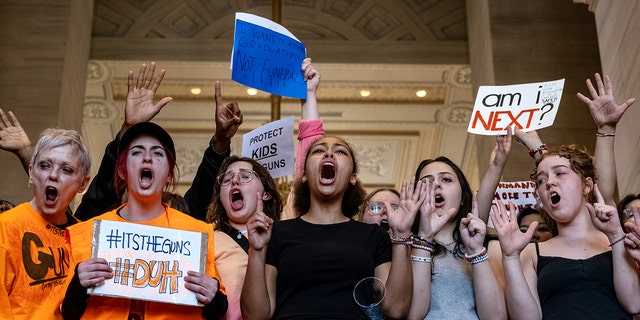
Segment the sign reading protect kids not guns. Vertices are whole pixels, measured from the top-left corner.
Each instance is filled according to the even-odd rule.
[[[555,119],[560,102],[564,85],[564,79],[554,81],[502,86],[480,86],[478,92],[467,132],[483,135],[492,135],[505,134],[508,127],[515,126],[525,132],[544,128],[552,125]]]
[[[166,228],[123,222],[100,220],[96,220],[94,224],[92,254],[92,258],[104,258],[109,264],[113,271],[113,278],[106,280],[104,284],[87,290],[89,294],[196,306],[201,305],[197,300],[194,293],[184,287],[184,278],[190,270],[204,273],[206,267],[208,235],[204,233]]]
[[[294,173],[294,146],[293,142],[294,122],[294,117],[291,116],[286,118],[271,122],[243,135],[242,156],[251,158],[262,164],[269,172],[272,177],[276,178],[288,175]]]
[[[295,36],[279,24],[258,16],[246,13],[236,13],[234,42],[231,60],[232,80],[244,85],[278,95],[302,99],[306,98],[306,86],[301,69],[302,62],[306,56],[306,48]]]

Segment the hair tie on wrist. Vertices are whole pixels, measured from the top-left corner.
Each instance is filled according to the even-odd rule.
[[[597,132],[596,135],[596,137],[615,137],[615,133],[607,133]]]

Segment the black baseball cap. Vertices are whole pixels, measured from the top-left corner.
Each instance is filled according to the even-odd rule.
[[[120,141],[119,145],[118,156],[124,151],[126,150],[129,145],[133,140],[139,136],[144,135],[149,135],[155,137],[165,148],[169,152],[171,152],[175,157],[175,150],[174,143],[171,137],[167,131],[160,126],[154,123],[150,122],[139,122],[131,127],[125,132]]]

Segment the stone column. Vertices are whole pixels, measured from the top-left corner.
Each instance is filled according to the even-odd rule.
[[[90,43],[93,12],[93,1],[49,0],[27,0],[23,1],[0,1],[0,71],[0,106],[4,111],[13,110],[34,144],[43,129],[53,126],[79,130],[81,125],[85,86]],[[30,200],[33,195],[27,185],[28,179],[20,164],[14,156],[6,152],[0,152],[0,198],[6,199],[16,204]]]

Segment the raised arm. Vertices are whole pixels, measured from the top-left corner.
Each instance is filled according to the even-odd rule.
[[[420,207],[420,222],[418,234],[414,236],[412,247],[412,257],[413,291],[411,307],[410,307],[408,319],[423,319],[427,314],[429,310],[431,297],[432,259],[432,254],[434,251],[434,237],[446,224],[457,211],[453,208],[447,210],[435,207],[435,190],[436,188],[430,179],[427,179],[424,185],[426,196]]]
[[[614,151],[614,147],[616,127],[625,112],[636,100],[634,97],[627,100],[621,105],[616,104],[611,81],[608,75],[605,75],[604,84],[600,75],[596,72],[595,79],[597,91],[590,79],[586,80],[587,87],[591,96],[591,99],[581,93],[577,93],[577,97],[587,105],[598,128],[596,135],[595,158],[596,167],[598,174],[598,185],[606,204],[616,206],[614,198],[616,186],[616,171]]]
[[[606,204],[605,200],[599,189],[599,185],[595,183],[594,188],[597,201],[593,204],[586,204],[594,226],[606,235],[609,241],[611,249],[613,262],[613,276],[615,292],[619,302],[628,313],[632,314],[636,314],[640,313],[640,301],[637,296],[640,296],[640,271],[635,261],[630,254],[627,253],[623,242],[627,237],[620,223],[616,207]]]
[[[505,280],[505,290],[506,304],[509,317],[513,319],[542,319],[541,305],[537,291],[537,276],[535,268],[535,249],[529,243],[539,222],[533,222],[525,233],[521,233],[515,216],[511,217],[509,212],[516,212],[515,205],[509,200],[509,211],[502,202],[498,200],[498,206],[493,205],[490,215],[491,219],[498,234],[501,248]]]
[[[275,284],[277,275],[277,271],[275,267],[270,265],[266,265],[266,258],[269,241],[270,241],[273,224],[273,220],[263,213],[261,196],[257,193],[257,207],[256,211],[249,220],[247,224],[247,234],[250,245],[248,256],[247,268],[241,294],[241,308],[244,319],[269,319],[273,316],[275,309]]]
[[[27,173],[33,151],[33,147],[27,134],[12,111],[8,111],[8,117],[0,107],[0,148],[16,155],[20,161],[25,171]]]
[[[154,75],[156,68],[155,62],[151,62],[149,66],[142,64],[136,82],[133,78],[133,71],[129,71],[128,78],[128,92],[125,107],[125,118],[117,135],[107,146],[97,173],[92,181],[75,213],[76,218],[83,220],[89,219],[116,207],[121,203],[122,194],[117,192],[113,181],[120,138],[128,128],[139,122],[149,121],[158,114],[163,107],[174,99],[170,97],[162,98],[159,102],[154,103],[155,95],[165,75],[165,69],[161,70],[154,80]]]
[[[299,125],[298,140],[298,146],[296,154],[296,159],[304,159],[309,146],[316,140],[324,135],[323,123],[319,116],[317,100],[316,96],[320,81],[320,74],[312,64],[310,57],[303,60],[301,71],[307,84],[307,99],[301,99],[301,119]],[[300,179],[304,170],[304,161],[295,161],[295,179]]]
[[[204,221],[206,220],[207,209],[213,197],[213,187],[221,165],[223,160],[230,156],[230,143],[243,121],[243,116],[237,102],[232,102],[226,105],[223,101],[220,82],[216,80],[215,87],[215,101],[216,105],[215,120],[216,128],[208,146],[205,151],[201,162],[195,175],[190,188],[185,194],[184,198],[189,208],[189,214],[195,218]]]
[[[506,136],[502,135],[496,136],[496,144],[491,154],[488,170],[482,180],[477,195],[477,209],[478,217],[486,223],[488,221],[490,208],[497,188],[502,176],[503,170],[505,166],[511,150],[512,132],[509,128]]]
[[[415,218],[427,195],[426,188],[420,180],[416,185],[412,176],[410,183],[405,179],[402,184],[400,195],[400,201],[399,208],[393,211],[389,203],[385,203],[388,220],[392,236],[392,259],[390,263],[384,263],[376,268],[376,277],[385,279],[386,292],[383,304],[383,308],[387,316],[392,319],[405,319],[410,310],[413,292],[412,260],[410,259],[412,247],[411,227]],[[387,272],[387,274],[379,274],[383,272]]]
[[[486,224],[478,215],[478,208],[477,197],[475,194],[473,198],[472,212],[468,213],[467,217],[461,219],[460,228],[461,237],[466,249],[465,257],[472,266],[473,291],[476,304],[476,308],[479,319],[508,319],[504,295],[502,288],[496,277],[489,261],[489,254],[487,250],[483,245],[486,233]]]

